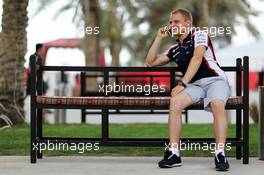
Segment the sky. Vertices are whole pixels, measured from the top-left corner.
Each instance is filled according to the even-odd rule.
[[[30,54],[34,53],[36,43],[46,42],[60,38],[74,38],[83,36],[78,31],[76,25],[72,21],[72,17],[74,14],[74,10],[69,10],[61,14],[54,20],[54,16],[58,11],[62,5],[66,3],[65,1],[71,1],[69,0],[58,0],[47,8],[40,12],[36,15],[36,9],[40,0],[29,0],[28,12],[29,20],[27,30],[28,46],[28,51],[26,55],[26,59],[27,61]],[[78,49],[50,49],[48,53],[48,57],[47,62],[48,65],[84,65],[84,57],[83,52]],[[232,46],[240,46],[249,43],[256,42],[255,38],[241,25],[236,26],[237,34],[232,40]],[[251,21],[254,23],[261,34],[261,39],[263,39],[264,33],[264,14],[257,17],[251,17]],[[249,0],[250,4],[254,8],[263,12],[264,12],[264,1],[260,2],[255,0]],[[120,64],[124,64],[128,61],[129,57],[128,53],[124,50],[122,50],[121,57],[128,59],[121,59],[123,62]],[[106,52],[106,60],[109,64],[111,58],[108,49]],[[2,7],[3,2],[0,0],[0,6]],[[2,15],[2,8],[0,8],[0,12]],[[27,62],[24,64],[27,65]],[[1,24],[1,18],[0,21]]]

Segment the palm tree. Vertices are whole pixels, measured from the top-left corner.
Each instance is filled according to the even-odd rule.
[[[252,9],[246,0],[235,0],[231,1],[223,0],[203,0],[202,3],[194,0],[189,8],[191,10],[194,17],[194,25],[202,27],[203,26],[212,27],[210,26],[221,27],[231,27],[232,31],[231,35],[225,33],[222,35],[218,35],[212,39],[220,43],[220,47],[224,47],[230,44],[232,38],[236,32],[234,26],[239,23],[237,16],[241,18],[245,21],[245,25],[248,31],[256,38],[258,39],[259,33],[255,27],[250,21],[249,17],[258,15],[258,12]],[[188,5],[184,6],[188,8]]]
[[[74,9],[75,13],[72,19],[74,22],[79,23],[82,19],[84,22],[84,31],[86,27],[90,27],[94,29],[95,27],[99,27],[100,29],[100,14],[101,12],[98,0],[72,0],[62,5],[62,6],[55,15],[55,19],[62,13],[70,9]],[[81,42],[81,47],[84,52],[85,56],[85,62],[87,66],[97,66],[98,64],[97,58],[98,58],[100,47],[100,33],[95,35],[93,34],[85,34],[84,37]],[[46,0],[44,1],[40,1],[36,13],[37,14],[39,13],[47,7],[51,5],[57,1],[51,0]],[[80,14],[79,10],[80,12],[81,10],[81,16]]]
[[[128,19],[123,18],[126,12],[130,14],[129,20],[136,21],[134,17],[136,13],[137,9],[131,1],[115,0],[107,0],[109,1],[101,0],[78,0],[76,1],[72,0],[65,4],[60,8],[55,16],[56,17],[61,13],[67,10],[71,9],[75,9],[75,15],[73,18],[75,23],[79,24],[81,19],[85,22],[85,26],[93,27],[98,26],[100,27],[100,35],[86,35],[82,42],[82,48],[85,54],[86,58],[86,65],[91,66],[98,65],[96,61],[100,49],[109,48],[112,58],[111,66],[119,66],[119,55],[123,45],[126,45],[126,40],[123,36],[124,26]],[[50,5],[56,1],[50,0],[40,1],[39,8],[36,10],[38,14],[45,7]],[[82,13],[81,17],[77,15],[81,15],[78,12],[81,6]],[[124,9],[121,12],[120,9]]]
[[[230,45],[233,34],[235,34],[235,30],[234,25],[238,23],[237,17],[243,18],[248,29],[255,37],[258,37],[258,33],[255,27],[250,23],[249,16],[258,14],[247,4],[247,0],[236,0],[232,1],[224,0],[203,0],[199,1],[195,0],[168,0],[164,1],[156,0],[107,0],[109,1],[101,0],[94,0],[93,3],[97,2],[96,6],[100,12],[100,43],[101,41],[100,47],[109,47],[112,57],[112,65],[119,65],[119,54],[122,48],[127,48],[132,56],[131,65],[140,63],[141,65],[158,27],[168,24],[168,13],[174,9],[179,7],[188,9],[192,12],[194,20],[194,25],[197,27],[223,26],[224,27],[230,26],[232,30],[232,35],[226,34],[215,37],[213,39],[218,42],[220,47]],[[133,24],[132,33],[128,36],[123,36],[124,27],[128,22]],[[137,27],[144,23],[149,25],[148,34],[142,34]],[[63,6],[60,10],[66,10],[77,6],[72,3],[77,1],[72,1],[67,5]],[[80,2],[85,1],[88,5],[92,0],[77,0]],[[51,0],[47,0],[42,2],[46,4],[48,2],[55,2]],[[172,40],[168,39],[167,43],[174,41]],[[92,63],[87,63],[87,65],[93,65],[93,61]],[[165,49],[166,44],[164,46]]]
[[[215,42],[219,42],[219,46],[222,47],[229,45],[231,42],[232,37],[236,32],[234,26],[240,21],[237,21],[237,16],[243,19],[248,30],[252,35],[258,38],[259,34],[254,25],[250,23],[249,16],[255,15],[259,14],[251,8],[246,0],[235,0],[231,1],[225,0],[199,0],[201,1],[193,0],[177,0],[179,1],[171,0],[164,1],[154,0],[134,0],[135,4],[138,4],[138,11],[145,11],[144,16],[141,16],[138,20],[133,22],[135,28],[143,23],[147,23],[149,26],[148,34],[141,34],[138,32],[133,33],[127,37],[129,42],[127,46],[133,58],[130,63],[131,65],[136,64],[140,61],[142,63],[148,49],[153,39],[157,29],[162,26],[166,25],[169,17],[168,13],[174,9],[179,8],[185,8],[191,11],[193,16],[194,22],[194,26],[199,27],[209,27],[213,26],[220,27],[218,26],[225,27],[230,26],[232,30],[231,35],[227,34],[217,36],[213,38]],[[164,50],[166,46],[166,43],[174,41],[169,39],[163,46]],[[134,18],[138,18],[135,15]]]
[[[73,17],[73,22],[74,20],[78,21],[78,24],[82,19],[84,22],[84,33],[85,33],[86,27],[88,27],[94,29],[98,26],[100,30],[100,14],[101,12],[98,0],[71,0],[65,4],[60,8],[55,16],[55,18],[61,14],[63,12],[70,9],[75,9],[75,14]],[[84,34],[84,36],[84,37],[81,41],[81,48],[83,51],[85,55],[85,62],[86,66],[97,66],[98,64],[98,57],[100,49],[100,32],[97,34]],[[36,12],[38,13],[40,12],[46,7],[57,1],[51,0],[46,0],[44,1],[40,1],[39,7],[38,8]],[[94,79],[89,78],[88,80],[87,78],[87,90],[92,91],[93,91],[98,88],[97,87]],[[80,8],[82,13],[81,17],[80,17],[78,12]]]
[[[24,57],[27,50],[27,45],[26,28],[28,24],[27,9],[28,4],[28,0],[19,1],[9,0],[4,0],[3,3],[2,31],[0,38],[1,42],[0,47],[0,105],[0,113],[1,113],[9,117],[13,124],[19,124],[24,122],[24,114],[23,110],[24,100],[24,83],[23,79],[24,75]]]
[[[114,0],[107,0],[109,1],[104,1],[104,5],[101,7],[102,11],[101,29],[102,35],[102,47],[110,49],[110,53],[112,57],[111,67],[112,66],[120,66],[119,59],[119,55],[122,49],[127,42],[126,41],[124,36],[123,35],[125,24],[128,20],[125,16],[126,13],[135,13],[136,9],[134,8],[133,7],[133,3],[130,2],[132,1]],[[103,0],[101,0],[102,3]]]

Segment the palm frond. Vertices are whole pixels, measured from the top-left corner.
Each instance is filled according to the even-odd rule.
[[[4,121],[6,124],[6,125],[0,128],[0,130],[1,130],[8,127],[12,127],[13,125],[12,121],[8,118],[10,117],[5,116],[7,115],[1,114],[0,117],[0,119]]]

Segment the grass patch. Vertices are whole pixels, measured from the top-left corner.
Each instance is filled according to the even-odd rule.
[[[20,125],[13,128],[7,128],[0,131],[0,155],[29,155],[30,147],[29,139],[30,137],[30,130],[28,125]],[[121,137],[132,138],[142,138],[146,137],[153,138],[167,138],[167,124],[110,124],[110,137],[115,138]],[[100,147],[99,151],[86,151],[81,154],[76,151],[45,151],[43,155],[95,155],[102,156],[106,155],[119,156],[161,156],[163,153],[164,147]],[[85,137],[100,137],[101,134],[100,129],[100,125],[86,124],[73,124],[53,125],[45,124],[43,127],[43,132],[44,136]],[[183,127],[182,137],[214,137],[213,132],[212,124],[185,124]],[[252,124],[250,127],[250,146],[249,144],[250,152],[250,156],[258,156],[258,125]],[[211,156],[210,151],[182,151],[182,156]],[[235,125],[229,124],[228,137],[235,137]],[[228,156],[235,156],[235,147],[232,147],[231,151],[226,152]]]

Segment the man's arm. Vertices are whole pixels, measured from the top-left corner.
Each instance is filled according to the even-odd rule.
[[[189,64],[186,72],[182,80],[182,81],[184,84],[188,84],[197,72],[202,62],[204,55],[205,52],[208,47],[209,39],[208,35],[206,32],[202,31],[199,31],[195,33],[194,40],[194,45],[195,49],[193,55]]]
[[[193,57],[192,57],[186,72],[184,76],[181,81],[185,84],[185,85],[189,83],[198,70],[202,62],[203,57],[206,50],[206,46],[200,45],[202,46],[197,46],[194,51]],[[174,96],[181,92],[183,89],[184,91],[184,86],[180,85],[180,86],[178,85],[172,89],[171,96]]]
[[[170,62],[170,59],[165,55],[159,54],[161,55],[157,55],[155,60],[152,62],[147,62],[146,60],[145,64],[147,67],[151,67],[160,66],[164,65]]]
[[[167,56],[162,54],[158,54],[163,37],[164,38],[168,36],[169,35],[165,32],[164,28],[160,28],[156,37],[147,55],[145,63],[146,66],[151,67],[164,65],[170,62],[170,60]]]
[[[187,69],[187,70],[183,78],[182,77],[182,81],[184,84],[188,84],[197,72],[202,62],[204,54],[206,50],[206,47],[202,45],[198,46],[197,46],[194,51],[193,57],[192,57]]]

